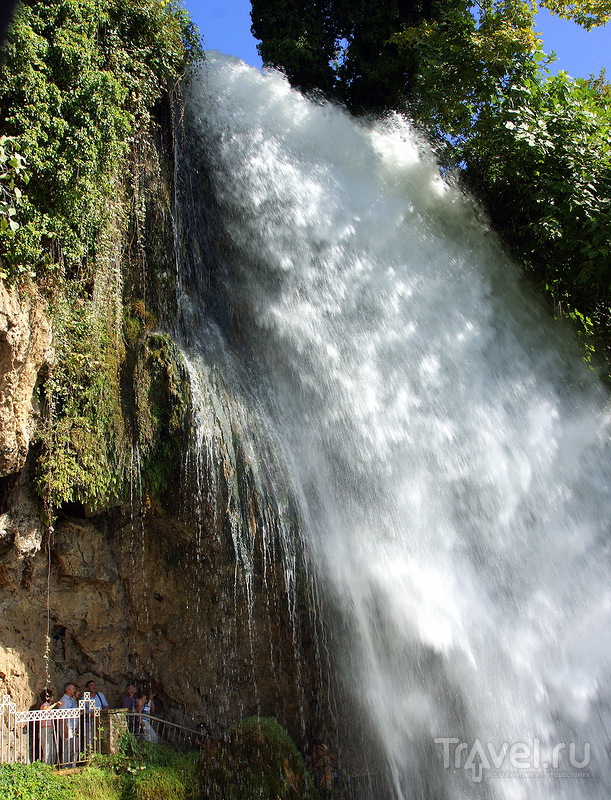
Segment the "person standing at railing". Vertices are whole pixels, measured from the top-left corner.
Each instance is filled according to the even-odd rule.
[[[138,704],[135,697],[136,688],[133,684],[129,684],[125,688],[122,700],[122,708],[126,709],[128,713],[127,724],[129,732],[136,734],[137,730],[136,724],[137,718],[133,715],[136,713]]]
[[[108,703],[106,699],[105,695],[97,690],[97,686],[94,680],[89,680],[85,685],[85,689],[89,692],[95,706],[101,710],[103,710],[108,707]]]
[[[57,729],[55,721],[52,718],[43,716],[40,723],[40,751],[41,761],[48,764],[52,764],[56,763],[57,757]],[[57,707],[62,706],[62,701],[53,702],[54,696],[52,692],[48,689],[44,689],[40,695],[41,702],[40,709],[42,711],[50,710]]]
[[[323,800],[330,800],[333,795],[333,790],[336,784],[336,779],[337,773],[335,759],[334,755],[327,745],[321,742],[315,742],[312,752],[312,766],[314,774],[314,783],[320,794]]]
[[[90,680],[85,683],[85,689],[89,696],[84,702],[80,716],[81,720],[80,733],[81,731],[81,752],[86,757],[90,755],[93,749],[94,741],[96,734],[96,730],[94,708],[102,709],[108,706],[106,699],[102,693],[98,693],[95,681]]]
[[[76,757],[76,765],[79,766],[85,763],[85,753],[89,751],[88,742],[90,739],[90,727],[88,726],[87,711],[89,707],[89,703],[80,704],[84,697],[84,692],[80,685],[75,684],[75,691],[73,696],[76,706],[79,710],[79,714],[74,723],[74,745]]]
[[[78,721],[76,717],[62,720],[59,739],[60,751],[59,761],[61,766],[74,766],[76,751],[76,736]],[[64,709],[73,709],[77,708],[77,704],[74,698],[77,690],[75,684],[71,682],[67,682],[64,686],[64,693],[60,701]]]
[[[149,684],[143,691],[138,703],[138,712],[140,716],[140,730],[145,741],[153,742],[157,742],[158,738],[157,734],[151,726],[150,717],[155,712],[154,697],[154,692]]]

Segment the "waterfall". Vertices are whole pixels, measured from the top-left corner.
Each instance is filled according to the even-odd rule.
[[[212,53],[186,94],[186,144],[180,156],[183,341],[192,358],[212,359],[229,387],[248,399],[281,458],[298,508],[305,544],[332,612],[330,656],[358,708],[374,747],[388,766],[390,798],[608,798],[610,793],[611,671],[609,640],[609,406],[607,394],[580,358],[570,332],[550,320],[482,221],[475,204],[442,179],[433,158],[405,120],[397,116],[381,122],[355,121],[340,108],[303,98],[279,75],[264,75],[234,59]]]

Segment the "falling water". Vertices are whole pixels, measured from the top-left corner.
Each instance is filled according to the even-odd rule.
[[[231,365],[224,380],[249,396],[271,441],[277,442],[297,500],[304,534],[343,638],[331,655],[368,719],[367,730],[389,764],[390,795],[399,798],[608,798],[611,718],[609,641],[609,407],[606,394],[580,360],[570,334],[548,319],[481,221],[473,203],[443,181],[432,159],[403,118],[377,123],[355,122],[340,109],[306,100],[277,75],[265,76],[235,60],[212,54],[187,98],[188,143],[181,157],[184,335],[191,353],[203,358],[216,340],[215,363]]]
[[[222,665],[217,673],[235,685],[245,663],[250,669],[249,690],[239,698],[240,708],[223,708],[223,716],[234,721],[253,712],[263,714],[259,683],[265,671],[274,683],[274,694],[278,694],[280,671],[294,677],[289,692],[296,695],[296,709],[291,720],[284,720],[296,735],[305,736],[305,681],[302,672],[303,649],[301,639],[301,627],[307,612],[309,587],[298,586],[298,574],[307,572],[297,532],[298,515],[289,489],[290,481],[278,456],[278,451],[240,393],[238,377],[234,375],[230,357],[216,331],[206,327],[206,352],[184,354],[191,387],[193,415],[193,440],[187,452],[186,474],[194,478],[191,517],[195,522],[197,538],[203,549],[205,527],[216,531],[219,546],[225,541],[229,546],[233,575],[228,596],[233,596],[232,619],[225,619],[220,649]],[[292,652],[290,659],[278,649],[278,628],[288,624]],[[283,706],[276,698],[271,707],[277,709]],[[301,609],[297,609],[297,596],[302,593]],[[236,656],[242,662],[239,669],[235,662]]]

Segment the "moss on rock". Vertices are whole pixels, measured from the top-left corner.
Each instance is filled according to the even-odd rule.
[[[180,468],[180,455],[183,449],[186,416],[191,403],[188,378],[180,352],[169,335],[155,332],[142,340],[138,350],[133,380],[134,390],[136,435],[142,460],[142,477],[147,491],[157,496],[162,496],[167,489],[170,477]]]
[[[277,721],[271,718],[252,717],[246,719],[228,733],[226,740],[213,745],[202,754],[203,782],[209,800],[292,800],[319,800],[319,795],[307,770],[304,761],[295,744]]]

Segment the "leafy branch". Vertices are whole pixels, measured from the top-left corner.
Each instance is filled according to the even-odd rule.
[[[16,218],[17,211],[16,207],[22,199],[22,190],[19,186],[19,177],[25,184],[28,179],[26,172],[26,160],[16,148],[16,138],[3,135],[0,138],[0,232],[6,232],[14,236],[20,225]]]

